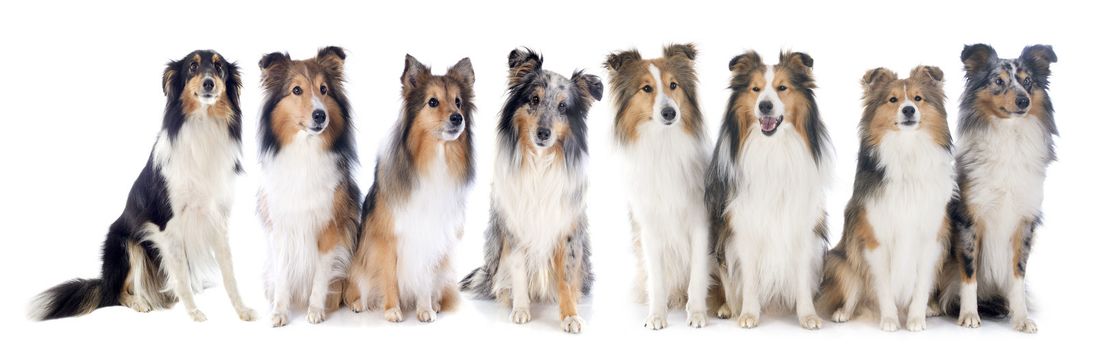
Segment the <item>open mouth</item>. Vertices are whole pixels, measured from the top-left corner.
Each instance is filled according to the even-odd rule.
[[[783,120],[783,116],[780,116],[777,118],[770,116],[765,116],[760,118],[761,128],[762,133],[767,136],[771,136],[777,129],[781,124]]]

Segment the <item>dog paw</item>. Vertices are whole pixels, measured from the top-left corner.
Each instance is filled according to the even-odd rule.
[[[736,316],[729,304],[723,304],[716,312],[716,316],[721,319],[728,319],[732,318]]]
[[[434,310],[430,309],[421,309],[417,311],[417,317],[420,322],[429,323],[433,322],[437,319],[437,314]]]
[[[524,324],[530,321],[531,319],[530,313],[529,309],[525,308],[514,308],[511,312],[509,317],[511,321],[516,324]]]
[[[279,312],[275,312],[271,318],[272,326],[276,328],[278,327],[282,327],[288,324],[289,320],[288,319],[288,315],[284,313]]]
[[[707,324],[707,313],[704,311],[700,312],[690,312],[687,321],[688,326],[695,328],[704,328]]]
[[[644,324],[645,328],[652,330],[659,330],[667,327],[667,321],[664,315],[660,314],[652,314],[647,317],[645,325]]]
[[[152,311],[152,308],[149,302],[143,298],[133,295],[131,295],[125,303],[125,305],[134,310],[138,312],[145,313]]]
[[[823,323],[821,318],[815,314],[810,314],[799,318],[799,322],[801,326],[805,329],[810,330],[817,330],[821,328]]]
[[[236,310],[237,314],[240,320],[249,322],[253,321],[257,318],[257,314],[253,309],[246,307],[241,307]]]
[[[565,317],[561,322],[561,329],[567,333],[578,334],[582,332],[584,321],[580,316],[574,315]]]
[[[928,318],[941,316],[942,315],[942,311],[939,306],[933,303],[931,303],[928,307],[926,313],[926,317]]]
[[[363,304],[360,300],[353,302],[349,304],[349,308],[352,312],[357,313],[359,313],[365,311],[365,308]]]
[[[905,328],[909,331],[918,332],[926,330],[926,317],[921,317],[909,316],[906,322]]]
[[[1034,321],[1027,318],[1023,318],[1019,319],[1015,319],[1011,322],[1014,329],[1020,332],[1030,334],[1037,333],[1038,329]]]
[[[193,309],[188,311],[188,313],[191,319],[196,322],[203,322],[207,320],[207,318],[203,312],[198,309]]]
[[[387,321],[392,322],[403,322],[403,316],[401,310],[397,307],[394,308],[391,308],[384,311],[384,317]]]
[[[750,329],[754,328],[758,325],[759,321],[759,317],[756,315],[748,313],[742,313],[738,318],[738,325],[742,328]]]
[[[306,317],[308,322],[312,324],[317,324],[322,323],[325,319],[325,311],[322,307],[316,308],[318,307],[309,307]]]
[[[961,327],[970,328],[979,328],[981,324],[981,319],[977,312],[973,312],[961,313],[958,319],[958,323]]]
[[[843,308],[840,308],[833,312],[832,321],[838,323],[843,323],[849,321],[853,315],[853,311],[849,311]]]
[[[880,323],[880,329],[887,332],[894,332],[900,329],[900,327],[898,319],[894,317],[882,317]]]

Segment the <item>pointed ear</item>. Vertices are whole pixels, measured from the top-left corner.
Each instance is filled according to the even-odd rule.
[[[170,61],[167,65],[164,71],[162,78],[162,85],[163,91],[166,96],[170,96],[179,74],[178,69],[179,62],[175,61]]]
[[[750,71],[753,69],[763,65],[762,58],[754,51],[749,51],[735,57],[729,62],[729,67],[730,71],[738,74]]]
[[[966,45],[961,54],[961,59],[964,64],[966,72],[974,72],[979,71],[998,60],[997,52],[991,46],[984,44],[976,44],[974,45]]]
[[[799,52],[784,52],[780,57],[780,64],[802,72],[811,72],[814,62],[811,56],[805,53]]]
[[[515,49],[510,52],[508,57],[509,75],[509,85],[512,86],[520,82],[527,74],[541,70],[542,64],[542,59],[540,55],[529,49]]]
[[[933,66],[924,66],[920,65],[913,69],[910,73],[910,77],[929,84],[936,84],[944,81],[944,76],[943,72],[940,68]]]
[[[862,78],[861,83],[863,87],[866,91],[870,91],[876,88],[884,85],[898,78],[897,77],[896,73],[886,68],[875,68],[866,72]]]
[[[424,65],[411,55],[407,54],[405,57],[405,63],[404,70],[401,77],[401,81],[403,85],[404,91],[408,91],[419,86],[430,72],[430,68]]]
[[[603,96],[603,85],[599,77],[589,74],[584,74],[583,71],[576,71],[572,76],[571,80],[579,89],[584,95],[589,96],[599,102]]]
[[[693,61],[697,55],[697,51],[693,43],[689,43],[685,44],[671,44],[664,47],[663,52],[663,56],[667,58],[674,57],[680,57],[685,58],[690,61]]]
[[[640,54],[637,50],[631,49],[633,50],[622,51],[616,52],[608,55],[604,64],[604,67],[615,71],[619,71],[627,65],[631,63],[640,61],[642,59]]]
[[[462,82],[468,87],[472,87],[475,81],[475,74],[470,59],[465,57],[459,61],[453,66],[448,69],[446,75],[452,78]]]
[[[331,73],[335,75],[337,79],[340,79],[343,74],[344,61],[347,56],[342,48],[335,46],[330,46],[319,50],[317,56],[317,60],[320,66],[327,70]]]
[[[1035,45],[1026,47],[1023,51],[1019,59],[1026,66],[1031,68],[1035,75],[1042,77],[1048,77],[1050,74],[1050,64],[1057,62],[1057,57],[1051,45]]]

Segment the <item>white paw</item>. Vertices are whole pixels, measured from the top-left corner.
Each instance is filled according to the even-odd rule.
[[[887,332],[894,332],[900,329],[900,327],[898,319],[894,317],[882,317],[880,323],[880,329]]]
[[[252,309],[244,306],[236,310],[238,317],[243,321],[254,321],[257,317],[256,312]]]
[[[833,313],[832,317],[832,321],[839,323],[847,322],[851,319],[853,315],[853,311],[849,311],[844,308],[839,308]]]
[[[1038,329],[1034,321],[1027,318],[1023,318],[1019,319],[1012,319],[1012,325],[1014,329],[1020,332],[1032,334],[1037,333]]]
[[[349,306],[350,310],[355,313],[359,313],[365,310],[363,304],[360,300],[352,302]]]
[[[973,311],[975,312],[961,313],[958,319],[958,323],[961,327],[972,328],[979,328],[981,324],[981,319],[977,312]]]
[[[930,305],[929,305],[926,313],[926,317],[928,318],[941,316],[942,312],[938,305],[932,305],[934,304]]]
[[[207,320],[207,318],[203,312],[198,309],[188,310],[189,315],[193,321],[198,322],[203,322]]]
[[[282,327],[288,324],[289,320],[287,314],[279,312],[275,312],[271,318],[272,326],[276,328],[277,327]]]
[[[584,321],[580,316],[574,315],[565,317],[561,322],[561,326],[562,330],[568,333],[574,334],[578,334],[582,332]]]
[[[152,311],[152,307],[148,301],[142,297],[135,295],[130,295],[128,299],[125,304],[129,307],[138,312],[145,313]]]
[[[530,321],[531,319],[530,313],[529,309],[525,308],[514,308],[511,312],[509,317],[511,321],[516,324],[524,324]]]
[[[690,312],[687,321],[688,326],[695,328],[704,328],[707,324],[707,315],[705,311],[699,312]]]
[[[652,330],[659,330],[667,327],[667,321],[664,315],[658,314],[652,314],[647,317],[645,325],[644,324],[645,328]]]
[[[810,330],[817,330],[821,328],[823,323],[821,318],[815,314],[811,314],[799,318],[799,322],[801,326],[805,329]]]
[[[403,322],[403,317],[400,308],[396,307],[395,308],[391,308],[384,311],[384,317],[387,321],[392,322]]]
[[[431,309],[421,309],[417,311],[417,317],[420,322],[430,323],[435,321],[437,317],[437,313]]]
[[[736,316],[731,307],[727,303],[724,304],[717,310],[716,315],[719,318],[724,319],[728,319],[732,318]]]
[[[914,332],[918,332],[926,330],[926,317],[919,317],[909,316],[906,322],[906,330]]]
[[[754,328],[758,325],[759,321],[758,316],[748,313],[742,313],[738,318],[738,323],[741,328],[745,328],[747,329]]]
[[[321,307],[318,308],[314,307],[309,307],[306,317],[308,322],[312,324],[317,324],[322,323],[325,319],[325,310]]]

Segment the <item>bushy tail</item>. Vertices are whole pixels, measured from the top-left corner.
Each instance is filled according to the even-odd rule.
[[[101,307],[107,306],[102,304],[103,284],[101,279],[74,279],[51,288],[35,297],[31,304],[28,317],[33,320],[40,321],[84,315]]]
[[[459,287],[461,291],[474,293],[477,298],[490,299],[494,299],[493,288],[493,274],[488,272],[485,267],[478,267],[461,280]]]
[[[845,249],[841,246],[837,246],[836,248],[826,253],[823,259],[823,275],[819,290],[819,294],[816,299],[816,307],[819,313],[823,315],[830,315],[837,309],[843,306],[845,299],[845,288],[851,288],[855,287],[842,285],[847,281],[840,280],[841,272],[849,269]]]
[[[978,298],[978,314],[983,318],[990,318],[1001,319],[1009,316],[1009,307],[1006,298],[999,296],[995,296],[988,298]],[[942,306],[944,306],[943,313],[952,317],[958,317],[960,312],[960,298],[952,298],[952,300],[944,300]]]

